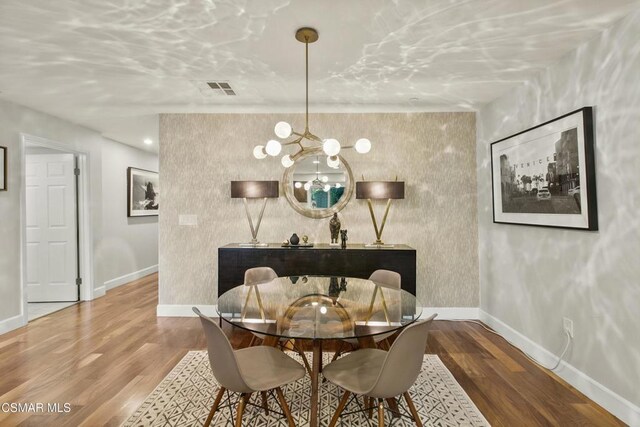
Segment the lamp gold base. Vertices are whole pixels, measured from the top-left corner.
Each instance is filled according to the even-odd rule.
[[[381,239],[382,233],[384,229],[388,215],[391,204],[392,199],[388,199],[386,205],[383,218],[381,224],[379,228],[377,222],[373,209],[372,200],[367,198],[367,201],[371,217],[376,235],[376,242],[370,244],[364,246],[368,248],[380,247],[395,247],[392,245],[385,245]]]
[[[393,248],[396,246],[393,244],[376,243],[372,243],[370,244],[364,244],[365,248]]]
[[[255,228],[249,211],[247,199],[246,196],[243,201],[245,208],[246,215],[250,226],[252,237],[251,242],[245,243],[240,243],[239,246],[244,247],[265,247],[269,245],[266,243],[260,243],[257,239],[258,232],[262,219],[267,201],[267,197],[263,198],[263,202],[262,206]]]

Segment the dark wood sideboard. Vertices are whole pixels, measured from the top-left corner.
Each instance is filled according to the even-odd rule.
[[[316,244],[313,248],[295,247],[283,247],[279,244],[271,244],[267,247],[241,247],[237,243],[218,248],[218,296],[244,282],[244,274],[247,269],[255,267],[266,266],[273,268],[279,276],[312,275],[330,275],[363,278],[368,278],[376,269],[385,269],[395,271],[401,274],[401,287],[415,296],[416,290],[416,250],[406,245],[396,245],[392,248],[367,248],[361,244],[353,244],[344,249],[323,244]]]

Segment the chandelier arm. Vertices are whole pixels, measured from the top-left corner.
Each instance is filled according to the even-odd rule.
[[[305,135],[305,138],[311,141],[319,142],[323,142],[322,141],[320,138],[313,134],[309,132],[308,131]]]
[[[283,146],[287,146],[297,144],[299,144],[302,138],[296,138],[298,139],[288,142],[282,143]]]
[[[294,155],[291,156],[292,160],[296,161],[300,155],[304,154],[304,148],[299,149]]]
[[[304,137],[304,134],[299,133],[294,131],[292,131],[292,134],[295,135],[302,137]]]
[[[306,87],[306,100],[305,105],[306,103],[305,126],[305,133],[308,133],[309,127],[309,122],[308,118],[309,114],[308,110],[309,98],[309,84],[308,61],[308,51],[309,41],[308,37],[305,37],[305,65]]]

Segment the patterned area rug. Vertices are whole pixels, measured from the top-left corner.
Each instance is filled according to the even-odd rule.
[[[188,353],[125,423],[122,427],[153,426],[174,426],[178,427],[201,426],[206,419],[218,389],[212,374],[206,351],[193,351]],[[487,421],[436,355],[425,355],[420,376],[409,392],[425,426],[489,426]],[[289,385],[283,390],[297,426],[309,425],[309,401],[310,377],[306,376],[302,379]],[[327,426],[337,406],[342,391],[328,382],[323,382],[320,392],[320,417],[322,426]],[[272,412],[268,417],[262,408],[247,405],[243,425],[264,427],[287,426],[286,419]],[[372,426],[377,425],[376,412],[370,421],[363,412],[341,417],[340,426]],[[212,422],[212,426],[233,426],[231,409],[226,408],[217,412]],[[412,420],[403,418],[392,418],[388,410],[386,416],[385,425],[412,426]],[[362,399],[350,401],[344,413],[361,410]],[[276,411],[281,411],[274,397],[269,397],[269,407]],[[257,392],[252,398],[253,403],[260,405],[260,396]],[[330,361],[333,353],[324,353],[325,364]],[[405,402],[401,399],[401,411],[408,413]],[[300,361],[296,353],[287,353]]]

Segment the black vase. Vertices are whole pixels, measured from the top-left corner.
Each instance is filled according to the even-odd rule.
[[[291,245],[298,245],[300,241],[300,240],[296,233],[293,233],[289,240]]]

